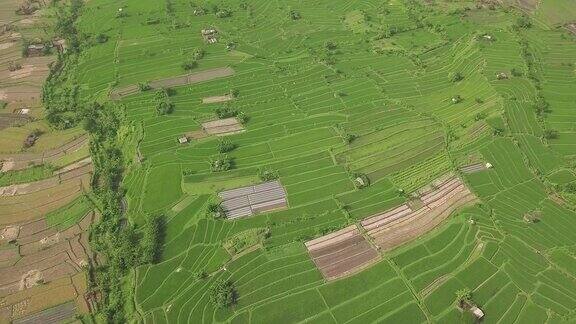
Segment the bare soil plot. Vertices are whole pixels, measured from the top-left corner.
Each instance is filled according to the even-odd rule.
[[[474,163],[476,164],[467,165],[460,168],[460,171],[464,173],[469,174],[479,172],[486,170],[487,170],[485,163]]]
[[[244,131],[245,130],[242,124],[234,117],[230,118],[222,119],[202,123],[202,127],[205,132],[209,135],[223,136],[227,135],[236,134]]]
[[[355,273],[379,259],[379,255],[377,251],[366,239],[359,231],[355,224],[341,230],[307,242],[305,244],[311,257],[318,268],[327,280],[332,280]]]
[[[227,219],[233,219],[250,216],[256,214],[269,211],[287,207],[287,202],[285,190],[279,181],[273,181],[252,186],[239,188],[220,192],[219,197],[223,200],[222,205],[227,215]]]
[[[13,321],[14,324],[23,324],[46,323],[57,323],[73,319],[76,313],[76,304],[73,302],[70,302],[51,308],[42,311]]]
[[[184,75],[152,81],[149,84],[152,89],[156,89],[189,85],[234,75],[235,71],[229,67],[224,67],[222,68],[217,68]],[[137,85],[130,85],[125,87],[113,90],[110,95],[111,98],[116,100],[126,96],[140,92]]]
[[[233,96],[231,95],[224,95],[222,96],[217,96],[207,97],[202,99],[202,103],[205,104],[218,103],[225,102],[233,100]]]
[[[448,217],[452,212],[461,207],[475,203],[478,199],[457,176],[450,175],[442,178],[425,187],[418,191],[419,197],[424,207],[413,211],[408,204],[405,204],[369,218],[361,222],[362,226],[372,238],[379,247],[384,250],[390,250],[404,243],[417,238],[433,229]]]

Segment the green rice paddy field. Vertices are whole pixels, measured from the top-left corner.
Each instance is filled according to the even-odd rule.
[[[353,0],[340,1],[252,0],[241,1],[135,0],[88,0],[78,24],[81,31],[89,35],[106,34],[108,41],[85,50],[76,75],[83,97],[105,99],[111,89],[183,74],[182,65],[201,49],[204,53],[192,72],[222,67],[233,67],[235,75],[173,89],[174,112],[159,117],[155,112],[155,91],[146,91],[118,100],[135,134],[142,135],[137,144],[141,162],[133,162],[124,178],[130,220],[139,225],[151,214],[164,214],[168,225],[161,262],[138,268],[133,283],[136,314],[144,323],[372,323],[469,322],[473,319],[456,308],[456,291],[470,289],[473,301],[484,310],[486,323],[559,323],[576,321],[576,161],[576,36],[562,27],[565,22],[576,22],[576,14],[569,0],[542,0],[530,27],[517,26],[523,12],[514,8],[491,8],[467,1]],[[453,214],[445,223],[417,240],[382,255],[382,261],[354,275],[327,283],[310,258],[303,243],[405,202],[407,195],[449,171],[476,162],[493,164],[491,169],[461,176],[481,202]],[[260,182],[258,172],[264,169],[276,171],[287,192],[289,208],[234,221],[211,218],[206,211],[218,191]],[[216,118],[215,111],[227,106],[248,116],[245,132],[226,137],[237,147],[229,153],[233,167],[227,172],[212,172],[210,163],[218,154],[219,138],[207,137],[182,145],[176,140],[184,134],[200,130],[202,122]],[[220,309],[210,302],[209,289],[221,279],[231,279],[238,292],[237,304]],[[254,247],[232,254],[224,247],[229,241],[265,227],[270,234]],[[236,99],[225,103],[202,104],[202,98],[226,95],[235,89]],[[217,28],[218,43],[204,43],[200,29]],[[370,178],[370,187],[356,190],[352,179],[357,172]],[[524,215],[538,211],[539,222],[526,223]],[[230,12],[230,17],[218,18],[215,12]]]

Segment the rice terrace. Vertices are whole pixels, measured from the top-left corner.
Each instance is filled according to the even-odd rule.
[[[576,1],[569,0],[0,0],[0,323],[518,323],[575,323],[576,313]]]

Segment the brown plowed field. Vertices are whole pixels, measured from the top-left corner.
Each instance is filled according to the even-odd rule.
[[[435,181],[432,185],[425,187],[417,192],[420,194],[419,199],[423,202],[423,207],[417,210],[411,210],[409,206],[405,204],[378,215],[369,218],[361,222],[362,226],[373,239],[376,244],[383,250],[390,250],[404,243],[417,238],[433,229],[443,221],[454,211],[464,206],[472,204],[478,200],[460,179],[454,176],[450,176]]]
[[[355,224],[341,230],[307,242],[305,244],[314,262],[323,275],[328,280],[333,280],[356,272],[375,261],[379,259],[379,255],[374,247],[364,238]]]

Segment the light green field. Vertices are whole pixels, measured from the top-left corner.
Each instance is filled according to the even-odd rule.
[[[347,1],[183,1],[90,0],[77,25],[86,34],[106,33],[110,40],[84,50],[76,71],[83,98],[104,98],[109,89],[184,74],[182,66],[197,48],[205,51],[192,72],[221,67],[233,67],[235,75],[173,89],[174,113],[157,116],[155,92],[143,92],[119,99],[128,124],[142,128],[138,149],[144,160],[130,164],[123,181],[131,221],[140,225],[148,214],[165,214],[168,223],[161,261],[135,269],[134,300],[138,314],[146,323],[455,323],[472,321],[455,307],[457,290],[470,289],[474,302],[485,311],[485,323],[569,323],[576,318],[576,275],[572,269],[576,261],[576,214],[572,203],[576,146],[576,72],[576,37],[554,26],[576,19],[569,1],[543,0],[534,15],[539,22],[526,29],[514,27],[520,14],[513,9],[478,7],[467,1]],[[310,258],[303,243],[405,202],[408,198],[399,192],[411,193],[440,176],[472,162],[489,162],[494,168],[461,177],[479,198],[480,204],[459,211],[434,230],[415,241],[383,254],[381,261],[355,275],[327,283]],[[206,211],[218,191],[258,183],[258,170],[274,169],[287,192],[289,208],[234,221],[211,218]],[[237,147],[228,154],[233,168],[223,172],[211,171],[211,163],[218,155],[219,138],[209,137],[179,145],[177,139],[184,134],[201,130],[201,122],[215,118],[217,108],[228,107],[247,114],[246,131],[226,137]],[[232,279],[239,295],[236,306],[218,309],[210,300],[210,288],[221,279]],[[266,227],[271,234],[258,246],[231,257],[224,243]],[[218,30],[218,44],[205,44],[199,31],[211,25]],[[238,97],[226,103],[202,104],[202,98],[226,95],[236,89]],[[356,190],[352,179],[357,172],[370,178],[370,187]],[[231,11],[231,17],[218,19],[212,11],[214,5]],[[524,214],[541,211],[539,222],[526,223]],[[128,16],[115,18],[120,5]],[[192,14],[199,7],[208,9],[205,15]],[[548,104],[544,111],[536,108],[543,100]]]

